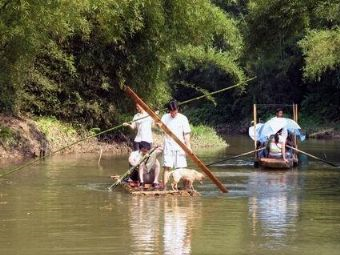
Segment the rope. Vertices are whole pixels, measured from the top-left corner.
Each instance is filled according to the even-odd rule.
[[[217,161],[207,164],[206,166],[209,166],[224,162],[229,160],[238,158],[244,156],[249,155],[249,154],[264,150],[266,148],[264,147],[261,148],[247,152],[234,156],[227,158]]]

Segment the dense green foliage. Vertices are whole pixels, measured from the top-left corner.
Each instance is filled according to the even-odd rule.
[[[133,109],[130,99],[126,98],[121,90],[123,84],[131,85],[145,100],[155,106],[160,106],[171,97],[171,90],[167,81],[172,70],[176,70],[178,65],[185,65],[187,69],[195,69],[197,65],[205,64],[216,66],[230,76],[230,81],[240,81],[245,77],[237,62],[242,50],[242,38],[234,21],[215,6],[208,1],[195,1],[195,5],[186,0],[164,1],[131,0],[127,1],[110,0],[100,1],[89,0],[77,1],[27,1],[2,1],[0,9],[2,13],[0,30],[1,42],[1,109],[16,112],[30,112],[34,114],[53,115],[63,119],[81,122],[91,126],[101,124],[107,125],[121,121],[127,111]],[[217,40],[222,47],[215,47]]]
[[[217,95],[213,102],[205,100],[187,105],[185,109],[195,123],[217,124],[251,118],[252,103],[297,103],[302,105],[303,113],[321,121],[339,121],[340,100],[339,69],[340,28],[340,3],[332,1],[310,0],[194,0],[32,0],[0,0],[0,108],[2,112],[48,116],[93,127],[97,126],[108,127],[130,118],[134,106],[121,90],[124,84],[129,85],[153,107],[161,107],[169,98],[174,97],[181,101],[243,81],[248,77],[258,77],[248,85]]]
[[[274,0],[251,0],[247,1],[236,1],[242,15],[235,12],[239,18],[241,28],[245,37],[245,48],[243,58],[243,66],[248,74],[257,76],[257,80],[248,86],[246,95],[234,100],[237,105],[238,112],[242,111],[242,117],[251,110],[251,102],[270,104],[281,103],[285,104],[294,102],[302,105],[302,113],[304,118],[311,118],[321,122],[338,121],[340,116],[336,113],[340,110],[340,98],[338,49],[340,45],[338,38],[340,34],[338,27],[340,19],[339,10],[340,4],[333,1],[310,0],[306,1],[296,0],[284,1]],[[225,7],[226,11],[231,7]]]

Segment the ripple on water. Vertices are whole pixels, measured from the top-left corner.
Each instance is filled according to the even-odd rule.
[[[82,190],[101,191],[108,192],[109,190],[108,188],[113,184],[111,183],[87,183],[85,184],[78,184],[77,187],[78,188]]]

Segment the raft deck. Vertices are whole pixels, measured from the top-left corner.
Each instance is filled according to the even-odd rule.
[[[200,196],[200,193],[196,191],[190,190],[181,190],[175,191],[171,189],[172,188],[166,190],[160,189],[154,189],[151,184],[145,184],[144,188],[139,187],[137,182],[128,183],[124,182],[120,183],[120,185],[123,189],[129,193],[129,194],[139,196],[184,196],[182,197],[191,196]],[[112,180],[116,181],[119,176],[111,176]]]
[[[122,182],[121,186],[129,193],[133,195],[142,196],[191,196],[200,196],[200,193],[196,191],[188,190],[183,190],[173,191],[172,189],[168,190],[162,190],[154,189],[149,185],[145,184],[145,188],[141,189],[140,187],[133,187],[128,184]]]

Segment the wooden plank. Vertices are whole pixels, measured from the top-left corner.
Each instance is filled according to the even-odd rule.
[[[151,108],[141,100],[138,96],[130,87],[126,86],[125,87],[125,92],[138,104],[143,108],[156,123],[160,123],[160,128],[174,140],[186,153],[199,168],[207,175],[220,190],[224,193],[228,192],[227,188],[222,185],[222,184],[212,173],[196,155],[177,137],[161,120],[159,116],[151,110]]]

